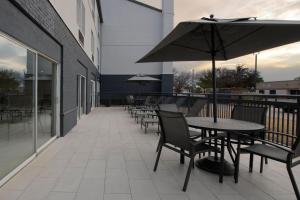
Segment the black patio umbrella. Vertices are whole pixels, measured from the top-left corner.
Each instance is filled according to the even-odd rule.
[[[213,111],[214,121],[217,122],[216,91],[216,74],[215,61],[222,60],[227,60],[253,53],[300,41],[300,21],[274,20],[258,20],[254,18],[222,19],[215,19],[212,14],[209,18],[203,18],[197,21],[190,21],[179,23],[175,29],[168,35],[151,51],[138,61],[138,63],[149,62],[193,61],[205,61],[212,60],[213,98]]]

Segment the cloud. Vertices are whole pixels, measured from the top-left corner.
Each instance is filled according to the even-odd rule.
[[[226,18],[249,17],[258,17],[258,19],[272,19],[295,20],[300,20],[300,0],[247,0],[249,1],[241,0],[211,0],[207,1],[199,0],[174,0],[175,4],[175,24],[184,21],[199,19],[202,17],[207,17],[211,14],[214,14],[216,18]],[[296,43],[269,50],[262,52],[258,55],[258,61],[259,69],[266,80],[288,80],[300,75],[300,43]],[[211,66],[210,62],[180,62],[174,63],[174,67],[179,70],[192,70],[194,67],[196,70],[209,69]],[[216,65],[230,67],[242,63],[249,67],[254,67],[254,55],[249,55],[224,62],[218,62]],[[141,0],[144,2],[155,6],[159,6],[158,0]]]

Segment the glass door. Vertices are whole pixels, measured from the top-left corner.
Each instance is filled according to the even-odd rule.
[[[83,76],[82,75],[78,75],[77,80],[77,119],[79,119],[85,114],[86,110],[86,78]]]
[[[95,108],[96,96],[95,81],[91,80],[91,86],[90,90],[91,94],[90,92],[91,105],[91,109]]]
[[[54,63],[48,59],[38,54],[38,63],[37,90],[38,90],[37,103],[37,147],[41,146],[54,136],[56,136],[55,131],[54,123],[55,117],[55,80],[56,63]]]

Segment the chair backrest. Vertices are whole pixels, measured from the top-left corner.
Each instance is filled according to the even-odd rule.
[[[207,100],[203,99],[198,99],[189,110],[187,114],[188,117],[196,117],[200,114],[199,113],[204,107],[207,103]]]
[[[144,102],[144,105],[149,105],[151,101],[151,96],[147,96]]]
[[[166,111],[158,110],[156,111],[160,121],[162,138],[164,143],[168,143],[180,148],[187,149],[191,148],[190,147],[188,142],[189,140],[189,132],[187,123],[182,113],[178,112],[172,112]]]
[[[178,112],[178,109],[176,104],[159,104],[158,109],[164,111],[174,112]]]
[[[130,105],[134,103],[134,97],[132,95],[128,95],[127,97],[126,95],[126,102],[129,106]]]
[[[267,108],[265,107],[246,106],[241,105],[235,105],[231,114],[231,118],[234,119],[246,121],[257,123],[265,125],[266,121],[266,116]]]

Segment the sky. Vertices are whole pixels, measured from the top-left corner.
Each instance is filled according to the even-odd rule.
[[[296,20],[300,20],[300,0],[211,0],[207,1],[203,0],[174,0],[175,4],[174,26],[180,22],[185,21],[199,19],[202,17],[209,17],[210,14],[214,14],[215,18],[228,18],[251,17],[256,17],[259,19],[273,19]],[[288,45],[287,45],[274,49],[261,52],[258,55],[258,68],[265,81],[291,80],[300,75],[300,42]],[[223,62],[217,62],[217,66],[220,67],[234,68],[238,64],[243,64],[249,68],[254,68],[255,59],[255,55],[249,55]],[[192,71],[193,68],[196,72],[202,70],[211,68],[210,62],[178,62],[173,64],[178,71]],[[161,8],[161,0],[139,0],[143,2],[156,7]]]

